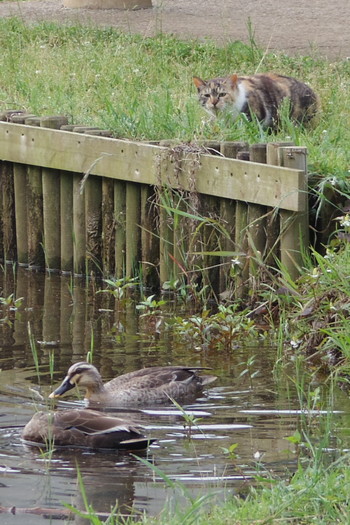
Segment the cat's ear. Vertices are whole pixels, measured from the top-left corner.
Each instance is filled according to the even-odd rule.
[[[236,74],[234,74],[229,77],[230,82],[233,87],[237,84],[238,80],[238,75]]]
[[[199,89],[206,84],[205,83],[202,79],[201,79],[198,77],[194,76],[193,79],[193,81],[195,85],[197,88],[198,89]]]

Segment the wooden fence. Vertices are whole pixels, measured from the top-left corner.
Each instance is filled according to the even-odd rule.
[[[245,143],[197,144],[151,144],[110,138],[102,131],[68,126],[65,117],[39,118],[7,113],[0,116],[0,179],[1,189],[0,214],[0,258],[7,262],[16,261],[21,265],[82,274],[99,271],[103,276],[125,277],[141,273],[145,284],[155,286],[182,277],[187,281],[195,277],[211,284],[217,293],[233,285],[237,295],[241,295],[249,282],[263,265],[274,266],[280,262],[296,277],[301,260],[301,254],[308,246],[308,203],[306,149],[286,144],[258,144],[250,147],[249,154]]]

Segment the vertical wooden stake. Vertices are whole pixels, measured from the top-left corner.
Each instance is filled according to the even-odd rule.
[[[74,174],[73,179],[73,245],[74,267],[74,273],[80,275],[85,273],[86,240],[85,237],[85,197],[83,192],[81,192],[81,181],[82,177],[78,174]]]
[[[265,262],[268,266],[275,267],[276,262],[275,259],[280,259],[280,231],[279,210],[273,210],[266,218],[266,233]],[[293,146],[293,142],[283,142],[279,143],[268,143],[266,151],[266,160],[267,164],[276,166],[280,165],[279,150],[280,147],[289,146]]]
[[[249,204],[248,209],[248,224],[249,258],[249,272],[250,276],[254,276],[257,272],[259,265],[263,260],[266,246],[266,207],[256,204]],[[266,144],[255,144],[250,147],[250,161],[258,163],[266,164]]]
[[[60,194],[60,174],[59,170],[43,168],[42,173],[43,203],[44,246],[46,267],[50,270],[56,270],[61,268],[61,231]],[[59,129],[61,125],[69,123],[67,117],[59,116],[48,116],[40,119],[40,126],[46,128],[55,129]]]
[[[102,245],[101,238],[101,231],[102,221],[101,217],[102,199],[102,181],[100,177],[90,175],[85,182],[84,190],[85,196],[85,220],[86,242],[87,268],[87,273],[96,272],[97,271],[102,273],[101,262],[101,249]]]
[[[126,247],[126,277],[134,276],[138,268],[140,257],[140,238],[141,234],[140,225],[140,206],[141,202],[140,195],[140,189],[137,184],[128,182],[126,185],[126,240],[127,238]]]
[[[141,190],[141,248],[142,270],[143,281],[146,286],[156,288],[159,284],[158,272],[159,254],[159,236],[156,229],[159,222],[159,210],[155,203],[155,191],[153,186],[142,185]]]
[[[61,272],[73,272],[74,268],[73,259],[74,259],[73,254],[73,186],[74,174],[67,172],[60,172],[60,219],[61,229],[60,227],[61,237],[60,241],[61,249]]]
[[[17,260],[20,265],[28,265],[28,245],[27,222],[28,218],[27,199],[27,169],[25,165],[15,163],[13,167],[14,173],[15,210],[16,220],[17,253]]]
[[[115,243],[115,231],[114,208],[114,185],[112,179],[103,178],[102,183],[102,262],[103,274],[106,276],[110,276],[114,273],[115,261],[115,255],[114,251]]]
[[[14,195],[13,164],[9,162],[1,162],[1,193],[0,197],[2,200],[2,215],[3,237],[3,242],[4,258],[5,262],[14,262],[16,259],[16,231],[15,216]]]
[[[125,182],[119,181],[114,181],[114,209],[115,231],[115,275],[118,279],[125,276],[126,258],[126,186]]]
[[[287,268],[292,278],[297,278],[300,273],[303,261],[303,252],[307,252],[309,241],[308,193],[307,172],[307,148],[303,147],[283,147],[280,151],[280,162],[282,166],[300,170],[299,184],[295,191],[299,192],[300,207],[302,211],[298,212],[292,212],[281,210],[280,214],[281,220],[280,226],[281,232],[281,264]]]

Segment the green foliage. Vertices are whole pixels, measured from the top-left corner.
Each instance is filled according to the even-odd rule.
[[[234,41],[224,46],[217,46],[213,42],[181,41],[172,36],[162,34],[149,38],[123,33],[111,28],[97,28],[78,26],[61,26],[48,22],[28,26],[16,18],[0,19],[1,69],[3,73],[0,94],[3,108],[18,107],[39,115],[50,114],[67,114],[75,124],[92,125],[110,129],[119,137],[147,140],[178,139],[185,142],[199,139],[264,141],[293,139],[297,145],[308,146],[311,170],[324,176],[345,179],[349,169],[350,113],[349,81],[350,65],[348,61],[329,62],[316,56],[291,57],[282,53],[264,51],[256,45],[252,23],[248,24],[249,45]],[[198,75],[205,78],[235,72],[251,74],[257,71],[275,71],[296,77],[311,84],[320,96],[322,109],[319,119],[312,130],[296,128],[286,121],[282,132],[267,137],[256,123],[247,123],[243,118],[231,123],[225,116],[213,122],[199,106],[191,76]]]
[[[123,277],[125,278],[108,279],[104,279],[104,281],[108,286],[110,288],[101,290],[97,293],[109,293],[113,295],[118,302],[124,298],[125,298],[126,293],[129,289],[133,289],[140,284],[138,278],[137,278]]]
[[[202,311],[200,315],[193,315],[187,318],[177,317],[172,321],[172,328],[175,334],[186,341],[190,342],[195,348],[207,348],[225,350],[232,350],[238,342],[248,344],[252,344],[263,337],[253,321],[249,316],[247,310],[239,311],[239,305],[236,303],[228,306],[219,305],[217,313],[211,314],[209,310]]]

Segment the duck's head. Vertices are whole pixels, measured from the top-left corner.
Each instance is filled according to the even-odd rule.
[[[49,395],[49,398],[54,398],[59,397],[76,386],[82,387],[86,389],[86,393],[85,397],[88,399],[93,392],[102,388],[103,388],[103,385],[101,377],[95,366],[86,362],[79,362],[70,367],[66,376],[60,386]]]

